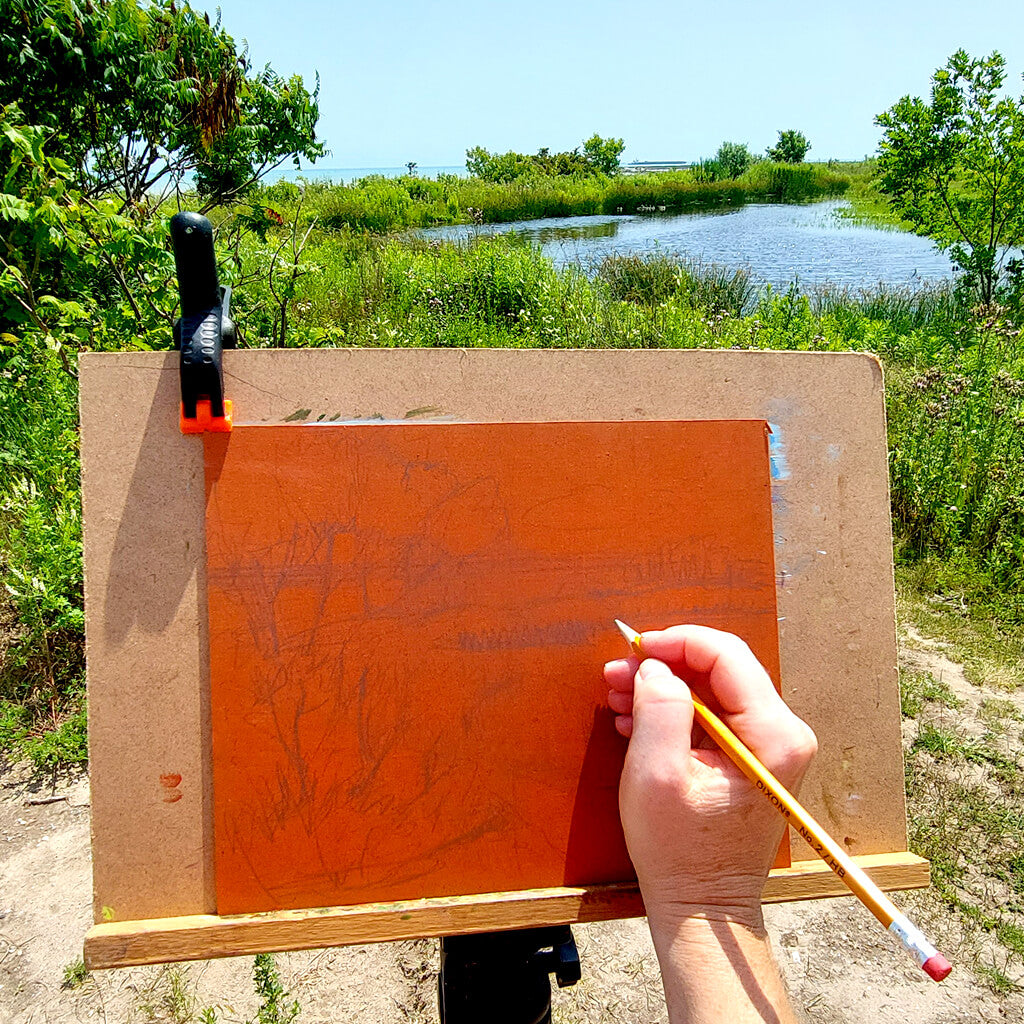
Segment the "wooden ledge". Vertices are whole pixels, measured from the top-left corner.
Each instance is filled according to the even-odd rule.
[[[166,962],[471,933],[642,916],[645,910],[636,883],[573,888],[565,887],[536,890],[232,916],[200,915],[96,924],[88,933],[84,945],[84,961],[89,970]],[[807,861],[772,870],[764,891],[764,902],[781,902],[845,895],[850,891],[821,861]],[[857,857],[855,861],[884,890],[921,888],[930,884],[929,862],[908,852]]]

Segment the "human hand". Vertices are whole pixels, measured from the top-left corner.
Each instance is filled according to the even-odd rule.
[[[631,657],[604,666],[617,728],[630,741],[620,782],[619,803],[624,833],[653,927],[661,917],[670,922],[696,916],[736,921],[758,929],[761,925],[760,894],[785,828],[785,820],[699,728],[693,737],[693,708],[689,685],[786,787],[795,792],[818,746],[812,730],[789,710],[747,645],[736,636],[703,626],[687,625],[642,634],[643,662]]]

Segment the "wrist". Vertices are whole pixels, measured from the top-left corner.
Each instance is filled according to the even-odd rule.
[[[692,920],[734,922],[756,931],[764,929],[761,899],[765,878],[758,873],[738,876],[720,876],[710,881],[702,880],[694,884],[671,878],[657,882],[640,877],[640,885],[647,915],[651,922],[671,928]]]
[[[671,1024],[717,1024],[725,1019],[736,1024],[758,1024],[770,1020],[780,1024],[796,1024],[780,975],[774,961],[759,909],[753,917],[748,906],[702,905],[667,907],[663,917],[648,920],[661,969]]]
[[[701,943],[713,945],[719,943],[723,926],[740,928],[759,938],[766,936],[761,904],[759,899],[751,901],[719,901],[692,903],[679,901],[663,902],[646,906],[649,926],[656,943]]]

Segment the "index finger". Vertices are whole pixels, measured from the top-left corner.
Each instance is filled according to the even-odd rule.
[[[818,747],[813,731],[789,709],[776,690],[771,680],[746,643],[736,636],[703,626],[685,625],[641,635],[641,649],[643,653],[667,662],[682,679],[709,688],[726,724],[785,786],[797,786]]]
[[[688,624],[657,631],[644,632],[641,636],[641,648],[644,654],[665,661],[676,669],[683,677],[696,675],[706,680],[714,698],[725,714],[736,715],[751,711],[758,707],[777,709],[778,705],[785,706],[772,681],[747,644],[739,636],[704,626]]]

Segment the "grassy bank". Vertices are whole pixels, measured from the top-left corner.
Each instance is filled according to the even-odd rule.
[[[836,173],[847,179],[849,183],[844,195],[849,204],[840,212],[844,218],[853,222],[880,228],[890,228],[894,230],[913,230],[893,210],[888,198],[879,190],[877,179],[877,158],[854,162],[832,162],[829,167]]]
[[[222,270],[236,289],[233,310],[244,346],[278,345],[745,348],[874,351],[883,357],[887,369],[893,517],[897,562],[913,569],[920,586],[946,596],[1005,631],[1020,631],[1024,613],[1024,363],[1012,309],[975,309],[952,289],[786,292],[755,289],[746,275],[660,257],[612,257],[591,278],[574,269],[559,271],[535,249],[507,237],[476,237],[464,246],[329,228],[311,210],[324,211],[328,189],[303,198],[295,222],[242,231],[238,218],[221,224]],[[43,765],[84,756],[82,706],[82,596],[73,336],[65,337],[63,350],[28,333],[0,337],[0,570],[6,595],[0,650],[0,748],[19,746]]]
[[[762,160],[735,180],[703,182],[694,171],[637,175],[531,175],[506,184],[448,175],[433,179],[404,176],[397,178],[369,177],[344,185],[313,180],[303,185],[282,181],[263,190],[258,201],[288,222],[315,220],[329,230],[367,231],[380,234],[404,229],[456,223],[501,223],[536,218],[646,212],[678,212],[755,202],[799,202],[844,194],[852,178],[820,164],[778,164]]]

